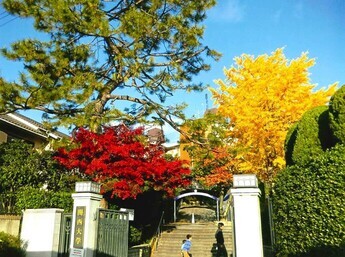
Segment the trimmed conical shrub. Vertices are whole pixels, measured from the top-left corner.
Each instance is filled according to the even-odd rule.
[[[329,117],[330,127],[332,132],[334,143],[339,143],[344,144],[345,142],[345,85],[343,85],[332,97],[330,101],[329,108]]]
[[[332,143],[330,129],[328,123],[328,107],[324,106],[320,106],[312,109],[308,111],[302,116],[301,120],[292,127],[288,133],[285,143],[285,154],[286,162],[287,166],[296,164],[303,165],[307,163],[312,159],[322,153],[327,149],[331,147]]]

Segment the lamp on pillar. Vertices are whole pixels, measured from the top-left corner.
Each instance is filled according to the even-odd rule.
[[[233,178],[233,187],[236,188],[258,188],[258,181],[256,175],[252,174],[247,174],[235,175],[234,173]]]
[[[98,183],[90,181],[83,181],[81,182],[76,182],[75,187],[75,192],[80,193],[82,192],[93,193],[99,194],[100,193],[100,189],[101,185]]]

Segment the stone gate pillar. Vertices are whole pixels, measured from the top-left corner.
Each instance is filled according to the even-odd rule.
[[[102,197],[100,193],[100,184],[92,182],[77,182],[75,188],[76,193],[72,194],[72,198],[74,199],[73,213],[72,224],[71,241],[70,248],[70,257],[93,257],[96,249],[97,239],[97,213]]]
[[[261,194],[258,185],[256,175],[233,175],[233,188],[230,189],[232,199],[233,215],[233,239],[234,257],[263,257],[263,249],[261,223],[260,205],[259,198]]]

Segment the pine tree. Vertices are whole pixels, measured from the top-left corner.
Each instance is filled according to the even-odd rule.
[[[192,83],[192,77],[209,68],[204,60],[207,56],[217,59],[219,54],[200,43],[205,29],[201,23],[206,17],[206,10],[214,6],[215,0],[186,1],[180,0],[147,0],[113,1],[109,2],[97,0],[44,0],[32,1],[4,0],[2,4],[7,11],[12,14],[33,19],[35,30],[49,36],[42,40],[30,37],[13,43],[9,49],[2,49],[3,56],[10,60],[23,62],[25,68],[16,82],[10,82],[0,77],[0,113],[9,112],[21,109],[42,110],[44,118],[54,126],[61,125],[68,127],[77,127],[86,126],[95,132],[104,124],[114,121],[141,122],[149,117],[167,122],[174,126],[173,117],[183,118],[184,103],[176,104],[167,104],[168,100],[178,90],[190,91],[203,89],[203,85]]]

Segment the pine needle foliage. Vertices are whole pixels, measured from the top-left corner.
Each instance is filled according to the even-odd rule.
[[[218,60],[220,54],[201,43],[205,27],[201,24],[206,17],[206,11],[215,5],[215,0],[186,1],[182,0],[151,0],[147,1],[137,0],[124,1],[78,0],[41,0],[35,1],[5,0],[1,3],[7,12],[20,17],[32,19],[39,36],[33,35],[25,39],[15,42],[9,47],[1,50],[2,55],[11,61],[21,61],[25,66],[16,81],[10,81],[0,78],[0,112],[10,112],[22,109],[32,109],[42,111],[45,119],[52,126],[87,127],[96,132],[102,125],[121,120],[128,123],[143,122],[149,117],[167,122],[175,127],[174,117],[184,118],[183,111],[185,103],[173,104],[170,98],[178,91],[196,91],[204,89],[204,86],[192,82],[192,77],[211,68],[204,60],[209,57]]]

